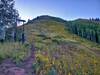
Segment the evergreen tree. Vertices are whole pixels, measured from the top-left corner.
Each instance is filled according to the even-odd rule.
[[[17,10],[15,8],[14,10],[14,5],[15,1],[13,0],[0,0],[0,40],[5,40],[5,35],[7,27],[8,28],[13,27],[14,36],[15,38],[15,34],[17,25],[17,20],[19,15]]]
[[[100,23],[96,22],[95,19],[92,19],[92,20],[75,20],[75,21],[70,21],[68,27],[69,27],[69,29],[73,33],[77,35],[87,39],[96,42],[96,43],[100,43]],[[96,19],[97,21],[99,21],[99,18]],[[93,20],[93,21],[92,21]]]

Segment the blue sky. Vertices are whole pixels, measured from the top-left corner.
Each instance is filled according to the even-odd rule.
[[[48,15],[58,17],[60,17],[67,20],[71,20],[79,18],[89,18],[94,17],[92,18],[100,17],[100,0],[15,0],[15,7],[19,12],[21,18],[26,20],[28,19],[32,19],[38,16],[43,15]]]

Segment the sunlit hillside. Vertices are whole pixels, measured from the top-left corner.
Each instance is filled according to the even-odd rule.
[[[34,45],[35,49],[33,54],[34,56],[34,60],[32,61],[32,65],[31,69],[33,74],[34,72],[34,75],[100,75],[100,45],[96,43],[85,39],[74,34],[68,30],[68,25],[69,23],[59,18],[56,18],[48,16],[41,16],[35,19],[34,19],[25,25],[25,30],[26,42],[23,46],[21,43],[18,42],[14,43],[7,44],[9,43],[0,44],[0,61],[8,58],[12,58],[16,64],[20,67],[25,58],[27,58],[31,53],[30,54],[30,49],[31,45]],[[19,29],[23,26],[21,26],[17,29]],[[27,75],[31,75],[31,72],[30,74]]]
[[[25,28],[27,36],[29,42],[34,43],[34,44],[36,48],[36,56],[41,62],[45,62],[44,63],[43,67],[40,67],[40,70],[38,72],[44,71],[46,70],[50,71],[50,67],[52,70],[52,66],[57,72],[57,73],[61,75],[71,74],[75,75],[74,74],[92,75],[90,74],[99,75],[100,73],[99,74],[100,67],[99,69],[100,63],[99,64],[100,59],[99,57],[100,49],[100,45],[77,36],[73,34],[67,30],[67,22],[65,23],[61,22],[57,20],[48,19],[50,18],[49,16],[46,20],[44,17],[40,17],[42,18],[38,19],[32,23],[25,26]],[[38,63],[36,59],[36,63],[34,63],[34,66]]]

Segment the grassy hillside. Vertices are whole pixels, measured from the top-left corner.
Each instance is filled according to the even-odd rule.
[[[1,64],[2,60],[10,58],[14,60],[14,62],[19,63],[21,62],[19,61],[22,61],[28,56],[30,51],[28,46],[26,45],[22,45],[21,43],[15,42],[17,43],[9,42],[4,42],[6,43],[1,44],[3,43],[0,43],[0,62]]]
[[[76,35],[71,33],[68,29],[67,25],[68,23],[61,19],[57,18],[52,19],[52,17],[47,17],[49,16],[43,17],[43,16],[35,19],[31,22],[26,24],[25,27],[25,29],[27,45],[22,45],[19,43],[10,43],[12,44],[4,43],[2,46],[0,43],[0,59],[1,57],[6,58],[8,57],[13,58],[16,62],[16,58],[18,59],[17,63],[24,60],[21,60],[25,58],[26,58],[30,51],[30,49],[29,49],[31,44],[34,44],[36,50],[35,51],[35,58],[33,62],[33,66],[32,66],[34,71],[36,75],[100,75],[100,45],[96,43],[89,41]],[[7,52],[7,53],[5,52],[6,50]],[[20,50],[15,50],[18,49]],[[17,54],[14,54],[15,53]]]

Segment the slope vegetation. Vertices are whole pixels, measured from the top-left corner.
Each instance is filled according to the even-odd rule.
[[[34,58],[34,60],[30,61],[34,64],[33,65],[30,72],[34,73],[36,75],[100,75],[100,45],[94,42],[92,42],[76,35],[70,32],[68,26],[69,23],[62,19],[48,16],[40,16],[25,24],[26,43],[23,47],[20,43],[20,45],[17,45],[22,52],[24,56],[20,55],[19,55],[15,52],[17,56],[17,60],[16,61],[14,57],[13,59],[19,64],[16,65],[20,65],[21,64],[17,62],[25,61],[21,59],[27,58],[28,53],[29,54],[32,54],[29,49],[30,49],[31,46],[29,45],[34,45],[35,49],[34,54],[33,52]],[[6,59],[9,54],[11,58],[12,57],[11,54],[7,53],[7,54],[2,52],[6,48],[1,45],[0,46],[2,49],[0,55],[4,55],[6,54]],[[11,47],[9,44],[7,47]],[[20,26],[19,29],[21,28]],[[6,46],[6,43],[5,44]],[[16,48],[16,45],[15,46]],[[25,50],[26,49],[28,50]],[[20,51],[19,52],[20,54]]]
[[[27,41],[34,44],[36,48],[36,55],[35,53],[36,58],[36,62],[34,64],[37,75],[42,72],[43,74],[44,75],[51,75],[52,72],[55,72],[55,75],[56,75],[56,73],[60,75],[79,75],[98,75],[100,74],[99,69],[100,71],[99,65],[100,67],[100,57],[99,59],[100,51],[100,45],[97,44],[93,42],[87,40],[71,33],[72,32],[68,31],[68,26],[67,28],[68,23],[61,19],[48,16],[41,16],[34,20],[33,21],[33,22],[26,25],[25,28],[28,40]],[[36,65],[41,66],[42,67],[37,68]],[[41,62],[41,64],[38,64],[39,63],[40,60]]]

